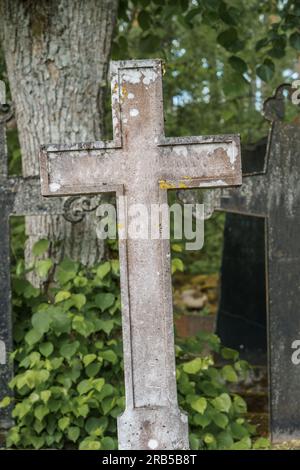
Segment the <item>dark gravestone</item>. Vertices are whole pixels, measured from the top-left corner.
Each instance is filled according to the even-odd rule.
[[[235,213],[227,213],[225,222],[223,251],[221,275],[222,280],[220,300],[217,319],[217,333],[220,337],[223,344],[229,347],[239,350],[241,357],[257,365],[266,365],[267,359],[266,300],[265,243],[265,218]],[[266,163],[267,136],[256,143],[242,146],[242,159],[243,177],[263,173]]]
[[[54,199],[48,200],[42,197],[39,177],[33,178],[12,177],[8,176],[8,167],[6,141],[6,124],[12,117],[13,113],[9,106],[0,102],[0,400],[5,396],[11,394],[8,384],[13,375],[13,368],[9,359],[9,355],[12,349],[11,293],[10,278],[10,224],[9,220],[11,215],[22,216],[31,215],[54,214],[64,214],[64,205],[62,199]],[[9,408],[0,409],[0,431],[8,429],[12,423]]]
[[[222,282],[221,295],[217,319],[217,333],[220,337],[223,345],[239,350],[241,357],[256,365],[266,365],[267,356],[266,307],[265,256],[265,219],[251,216],[228,213],[226,217],[221,275]]]
[[[228,240],[229,228],[227,223],[222,280],[222,298],[218,321],[218,332],[233,345],[233,333],[235,337],[235,345],[247,340],[248,352],[255,352],[256,345],[263,348],[264,285],[266,285],[268,356],[270,399],[270,428],[273,441],[279,441],[300,438],[300,402],[297,398],[300,385],[300,368],[291,361],[293,341],[300,338],[300,317],[299,313],[300,297],[300,238],[299,234],[300,222],[300,126],[297,118],[292,122],[285,121],[285,95],[291,93],[291,89],[284,84],[277,91],[276,95],[265,102],[265,116],[273,123],[269,134],[265,165],[263,171],[244,177],[242,187],[238,189],[223,190],[219,208],[229,212],[248,215],[242,230],[245,239],[239,240],[233,233],[234,226],[230,228],[231,241]],[[265,229],[265,243],[266,275],[264,279],[262,230]],[[261,220],[249,222],[249,216],[261,217]],[[241,309],[237,318],[227,314]],[[240,257],[234,262],[234,248]],[[259,234],[255,233],[253,242],[250,235],[258,230]],[[231,325],[223,327],[227,321]],[[232,278],[238,283],[235,287]]]

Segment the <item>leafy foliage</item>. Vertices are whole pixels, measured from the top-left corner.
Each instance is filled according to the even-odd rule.
[[[34,288],[25,278],[25,271],[21,270],[13,276],[13,305],[15,318],[14,335],[16,347],[12,357],[15,363],[15,375],[10,384],[16,398],[5,397],[0,404],[1,408],[7,406],[13,401],[13,416],[15,424],[8,434],[7,446],[22,448],[46,448],[113,449],[117,447],[116,418],[124,409],[124,394],[118,260],[112,259],[88,269],[66,258],[56,269],[55,282],[44,291]],[[201,332],[197,337],[186,340],[178,339],[176,349],[179,404],[189,414],[191,447],[195,449],[250,448],[255,430],[245,417],[247,408],[243,398],[231,393],[228,384],[245,378],[249,367],[245,361],[241,361],[237,352],[221,346],[217,336]],[[38,242],[33,251],[40,253],[47,247],[47,242]],[[214,366],[214,357],[218,353],[225,364],[221,367]]]

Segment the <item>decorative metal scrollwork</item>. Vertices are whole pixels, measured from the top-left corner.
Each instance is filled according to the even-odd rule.
[[[11,120],[14,114],[14,107],[12,103],[2,104],[0,102],[0,124],[3,124]]]
[[[84,218],[86,214],[95,211],[99,207],[102,201],[100,194],[95,196],[72,196],[67,198],[64,203],[63,208],[63,215],[66,220],[74,224],[81,222]]]

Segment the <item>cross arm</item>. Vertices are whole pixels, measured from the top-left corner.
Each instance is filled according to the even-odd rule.
[[[78,194],[88,194],[104,192],[115,192],[116,186],[121,184],[125,176],[125,163],[122,150],[114,141],[111,142],[99,142],[84,144],[77,144],[73,146],[57,145],[53,145],[42,148],[40,152],[41,187],[43,196],[62,196]]]
[[[178,188],[213,187],[241,185],[241,163],[240,140],[238,135],[226,135],[224,136],[208,136],[173,138],[164,138],[158,143],[160,155],[160,186],[165,189]]]

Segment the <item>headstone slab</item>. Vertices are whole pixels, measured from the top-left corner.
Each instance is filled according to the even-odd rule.
[[[267,311],[270,395],[270,428],[273,441],[282,441],[300,438],[300,401],[297,397],[300,386],[299,365],[292,363],[292,343],[300,337],[300,318],[299,314],[300,296],[300,258],[299,239],[300,217],[300,133],[299,118],[295,118],[292,122],[287,121],[284,116],[286,91],[290,96],[292,91],[291,86],[283,85],[278,88],[276,94],[265,102],[265,116],[273,123],[269,135],[266,163],[263,173],[244,177],[242,188],[223,191],[219,208],[226,211],[252,215],[265,218],[266,230]]]
[[[223,252],[222,257],[220,299],[218,309],[216,331],[223,345],[238,350],[241,358],[256,366],[267,366],[267,313],[266,290],[265,245],[266,218],[228,212],[225,219]],[[242,145],[241,150],[242,159],[243,177],[264,172],[267,142],[265,137],[255,144],[247,145]]]
[[[167,204],[167,189],[237,185],[241,184],[240,153],[239,137],[234,135],[178,138],[165,138],[164,131],[162,84],[162,65],[160,60],[113,62],[111,67],[112,79],[112,105],[114,140],[109,142],[100,141],[69,146],[63,145],[50,145],[42,148],[40,156],[42,192],[44,196],[56,196],[110,192],[116,193],[119,240],[126,402],[126,410],[118,420],[119,449],[185,449],[189,448],[187,418],[178,408],[175,365],[172,296],[169,240],[133,239],[128,236],[128,228],[133,219],[130,208],[134,204],[142,204],[151,214],[151,204]],[[126,207],[121,208],[123,194],[127,197]]]
[[[4,102],[0,103],[0,293],[0,401],[5,396],[13,394],[8,385],[13,375],[13,366],[10,360],[10,354],[13,348],[12,333],[11,302],[10,265],[10,216],[42,215],[47,214],[60,215],[64,215],[66,202],[62,199],[47,200],[41,196],[40,182],[38,177],[25,178],[8,175],[8,158],[6,140],[6,125],[12,118],[14,113],[13,106]],[[1,429],[5,431],[11,427],[13,423],[11,416],[11,407],[0,409],[0,436],[2,436]],[[2,88],[2,98],[5,95]]]

